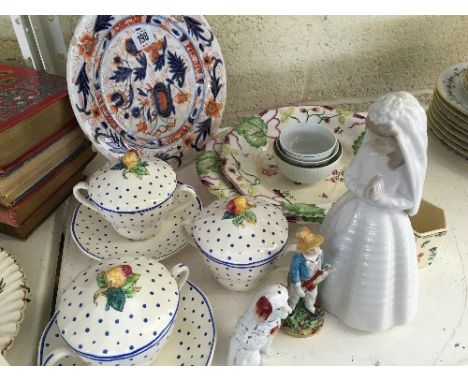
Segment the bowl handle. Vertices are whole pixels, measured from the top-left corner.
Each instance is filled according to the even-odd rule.
[[[178,264],[176,264],[171,270],[171,274],[175,279],[178,285],[179,290],[181,290],[184,286],[188,278],[189,274],[189,269],[185,264],[181,263]]]
[[[91,202],[86,198],[83,195],[80,191],[82,189],[87,191],[88,189],[88,184],[83,181],[78,183],[73,187],[73,193],[76,199],[81,203],[87,207],[99,213],[101,213],[101,211]]]
[[[194,189],[190,186],[183,184],[177,187],[176,192],[178,194],[187,193],[189,196],[186,201],[183,202],[178,206],[173,209],[172,212],[182,209],[185,209],[194,199],[198,203],[197,195]],[[193,247],[197,248],[197,245],[193,237],[192,230],[192,226],[195,220],[195,215],[190,217],[186,217],[182,223],[183,228],[182,233],[184,237]]]
[[[182,222],[183,229],[182,230],[184,237],[194,248],[198,248],[196,242],[193,237],[192,231],[192,227],[195,219],[193,218]]]
[[[72,352],[72,351],[65,347],[58,347],[51,352],[49,356],[44,362],[42,366],[53,366],[59,362],[57,361],[59,361],[67,356],[71,356],[76,357],[75,353]]]
[[[190,186],[183,184],[182,185],[178,185],[174,193],[174,197],[179,199],[182,194],[188,194],[185,200],[184,200],[178,205],[169,212],[174,213],[181,210],[185,210],[190,204],[194,202],[198,203],[196,191]]]

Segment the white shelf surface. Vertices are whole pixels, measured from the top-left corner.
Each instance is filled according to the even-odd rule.
[[[299,339],[280,333],[273,342],[273,355],[264,361],[266,365],[455,365],[468,364],[468,328],[467,305],[468,243],[468,166],[453,159],[437,145],[429,142],[429,160],[424,193],[424,198],[445,209],[449,230],[432,265],[419,271],[419,304],[417,316],[411,324],[381,333],[369,334],[349,329],[331,315],[327,313],[324,326],[317,334],[306,339]],[[68,227],[72,211],[76,204],[73,200],[68,206],[66,223],[60,222],[58,216],[51,218],[26,242],[17,242],[0,235],[0,245],[11,251],[25,269],[33,300],[28,307],[27,315],[15,344],[7,354],[7,359],[13,364],[36,364],[32,356],[47,318],[51,314],[52,282],[60,229],[65,229],[65,238],[58,290],[58,298],[67,285],[80,270],[94,263],[77,248],[70,236]],[[236,292],[225,289],[215,281],[196,249],[187,246],[177,254],[163,261],[167,268],[178,262],[185,262],[190,267],[190,279],[204,291],[212,305],[216,321],[217,341],[213,365],[225,365],[229,340],[238,319],[243,313],[255,292]],[[195,187],[204,205],[214,200],[198,180],[193,163],[178,172],[178,179]],[[278,268],[269,274],[263,284],[275,282],[286,283],[287,266],[291,257],[287,254],[279,261]],[[89,169],[90,173],[102,163],[102,158],[97,158]],[[294,238],[296,226],[290,225],[290,237]]]

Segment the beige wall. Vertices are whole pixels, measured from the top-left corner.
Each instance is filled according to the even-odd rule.
[[[24,64],[18,44],[16,40],[15,34],[11,24],[9,16],[0,15],[0,62],[15,65],[22,65]]]
[[[269,107],[290,103],[323,102],[342,105],[355,110],[365,110],[369,102],[383,92],[395,90],[409,90],[426,102],[430,98],[435,81],[442,68],[456,62],[468,61],[468,16],[234,16],[206,16],[222,47],[228,75],[228,96],[224,124],[232,124],[241,116],[252,114]],[[4,62],[22,62],[8,16],[0,16],[0,60]],[[60,20],[67,45],[71,37],[79,16],[61,16]]]

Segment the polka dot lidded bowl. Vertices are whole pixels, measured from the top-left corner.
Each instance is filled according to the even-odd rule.
[[[237,196],[229,200],[217,200],[202,210],[193,222],[184,224],[191,237],[190,242],[199,250],[212,272],[216,280],[228,289],[240,291],[254,289],[271,268],[273,263],[282,253],[288,237],[288,224],[280,209],[275,206],[264,201],[243,196]]]
[[[143,160],[136,151],[132,150],[125,153],[118,162],[108,162],[91,176],[88,182],[81,182],[74,186],[73,192],[78,201],[102,215],[120,235],[133,240],[143,240],[156,235],[161,222],[171,210],[175,194],[184,193],[190,194],[191,198],[184,205],[176,207],[180,210],[184,210],[196,198],[196,194],[192,188],[184,185],[177,187],[176,172],[165,162],[156,158]],[[81,190],[87,190],[87,198],[82,194]]]
[[[116,259],[100,263],[88,268],[77,276],[66,289],[62,296],[58,308],[57,323],[62,339],[69,346],[53,350],[52,359],[48,360],[48,364],[55,364],[61,359],[70,355],[77,356],[87,363],[97,365],[116,365],[149,364],[155,359],[166,343],[172,331],[179,304],[179,292],[188,278],[188,268],[182,264],[175,265],[170,272],[160,263],[148,257],[141,256],[130,259]]]

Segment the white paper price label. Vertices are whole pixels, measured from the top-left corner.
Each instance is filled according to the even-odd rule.
[[[132,39],[137,49],[137,50],[141,50],[156,41],[155,40],[154,34],[152,28],[145,26],[141,26],[143,27],[139,27],[133,32],[132,37]]]

